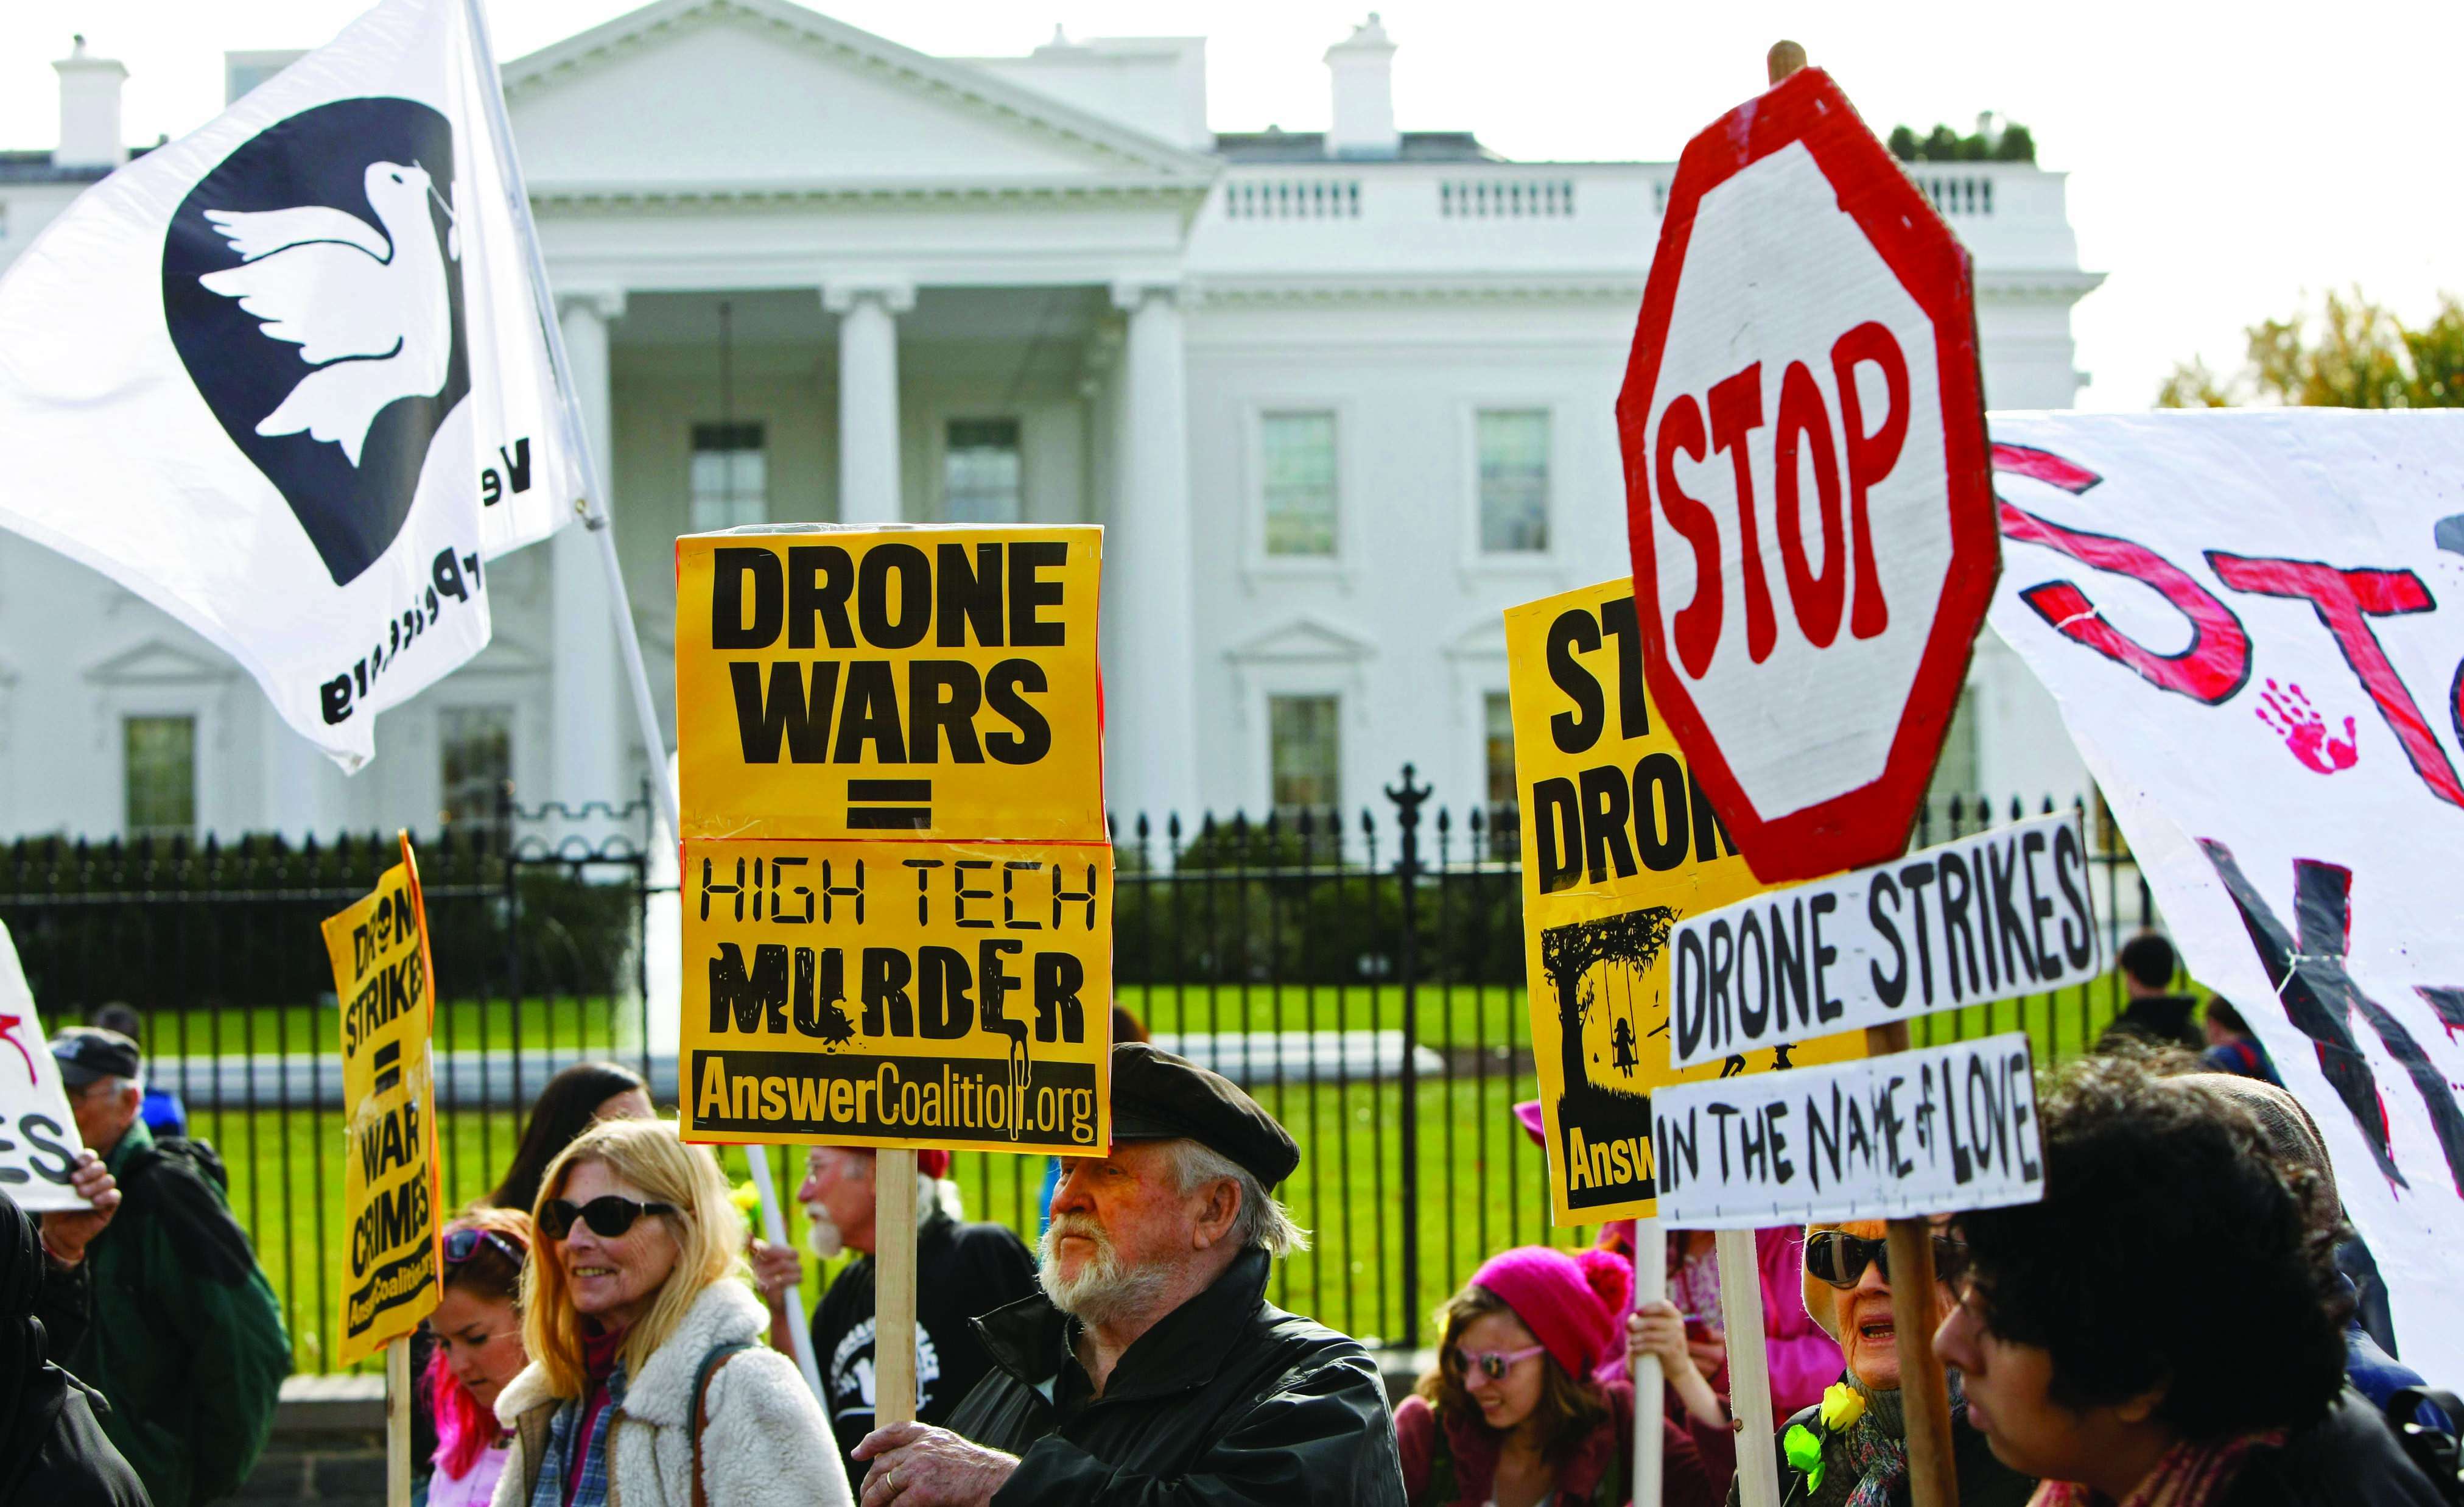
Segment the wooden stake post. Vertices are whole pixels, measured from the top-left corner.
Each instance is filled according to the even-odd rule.
[[[411,1430],[413,1400],[409,1340],[406,1337],[393,1340],[385,1348],[386,1488],[386,1507],[409,1507],[412,1497]]]
[[[885,1148],[877,1152],[874,1172],[876,1202],[874,1226],[875,1316],[874,1372],[876,1428],[915,1421],[917,1402],[915,1314],[917,1265],[916,1153],[911,1149]]]
[[[1956,1507],[1959,1497],[1952,1450],[1946,1370],[1930,1345],[1936,1324],[1932,1296],[1937,1278],[1933,1254],[1931,1220],[1922,1217],[1888,1219],[1886,1236],[1896,1348],[1899,1362],[1906,1455],[1913,1507]],[[1869,1053],[1882,1055],[1907,1051],[1910,1040],[1904,1022],[1867,1029]]]
[[[1729,1409],[1739,1430],[1736,1441],[1737,1475],[1741,1507],[1778,1507],[1778,1458],[1768,1371],[1769,1361],[1755,1234],[1752,1230],[1722,1230],[1714,1234],[1730,1390]]]
[[[1663,1366],[1656,1354],[1639,1357],[1631,1366],[1635,1407],[1633,1502],[1657,1505],[1661,1499],[1665,1402]],[[1666,1294],[1666,1231],[1659,1218],[1639,1218],[1635,1221],[1633,1306],[1664,1300]]]

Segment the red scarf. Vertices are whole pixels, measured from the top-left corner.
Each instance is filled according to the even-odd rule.
[[[583,1336],[585,1381],[583,1414],[575,1440],[576,1468],[569,1471],[564,1485],[564,1507],[572,1507],[582,1474],[578,1466],[582,1452],[586,1451],[598,1422],[610,1401],[608,1383],[616,1367],[625,1333],[624,1329],[610,1332],[586,1333]]]
[[[2222,1499],[2255,1450],[2279,1448],[2286,1436],[2281,1429],[2253,1431],[2205,1445],[2184,1440],[2168,1450],[2144,1478],[2119,1502],[2083,1485],[2048,1479],[2040,1483],[2028,1507],[2206,1507]]]

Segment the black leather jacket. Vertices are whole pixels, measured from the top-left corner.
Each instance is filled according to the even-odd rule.
[[[976,1320],[995,1366],[959,1405],[947,1426],[972,1442],[1022,1455],[1021,1466],[993,1500],[1000,1507],[1088,1503],[1112,1507],[1252,1503],[1295,1507],[1322,1503],[1405,1507],[1394,1425],[1377,1368],[1357,1341],[1264,1301],[1270,1262],[1262,1251],[1241,1254],[1213,1286],[1155,1324],[1120,1358],[1097,1399],[1070,1346],[1075,1325],[1040,1293]]]
[[[2434,1507],[2445,1500],[2405,1455],[2378,1409],[2348,1385],[2323,1421],[2292,1435],[2281,1449],[2254,1452],[2221,1500],[2220,1507]]]

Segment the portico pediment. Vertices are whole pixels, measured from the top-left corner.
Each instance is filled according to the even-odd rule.
[[[216,655],[192,652],[161,638],[149,638],[93,662],[85,668],[84,678],[93,685],[110,687],[186,685],[228,679],[235,673],[231,662]]]
[[[931,57],[784,0],[663,0],[506,65],[506,93],[530,188],[537,198],[765,196],[804,192],[1089,190],[1183,188],[1200,194],[1218,169],[1212,159],[1026,89],[964,62]]]
[[[1375,656],[1377,648],[1369,638],[1314,616],[1306,614],[1268,630],[1226,651],[1227,657],[1241,665],[1290,664],[1356,664]]]

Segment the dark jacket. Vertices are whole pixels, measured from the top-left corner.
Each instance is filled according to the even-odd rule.
[[[2109,1051],[2125,1038],[2145,1046],[2180,1048],[2197,1053],[2205,1051],[2207,1043],[2198,1016],[2199,1002],[2191,996],[2167,994],[2145,996],[2131,1000],[2099,1038],[2098,1051]]]
[[[1961,1507],[2025,1507],[2038,1482],[2013,1472],[1993,1455],[1985,1435],[1968,1424],[1964,1407],[1953,1412],[1952,1430],[1954,1467]],[[1806,1475],[1788,1465],[1784,1440],[1790,1428],[1801,1425],[1818,1431],[1819,1404],[1791,1416],[1778,1429],[1779,1498],[1784,1507],[1837,1507],[1846,1502],[1859,1481],[1843,1435],[1826,1435],[1823,1448],[1823,1480],[1819,1491],[1808,1489]],[[1908,1507],[1911,1490],[1904,1480],[1889,1496],[1893,1507]],[[1732,1507],[1741,1500],[1738,1486],[1732,1480],[1727,1498]]]
[[[107,1410],[107,1404],[79,1382],[53,1368],[60,1385],[56,1413],[48,1434],[25,1474],[10,1485],[9,1500],[48,1507],[152,1507],[152,1502],[137,1474],[109,1440],[96,1414]]]
[[[2293,1435],[2280,1450],[2254,1452],[2217,1507],[2434,1507],[2444,1498],[2409,1460],[2379,1414],[2365,1398],[2347,1386],[2323,1421]]]
[[[104,1160],[123,1191],[124,1203],[113,1222],[87,1246],[92,1320],[77,1345],[60,1353],[61,1364],[110,1401],[101,1429],[143,1479],[155,1507],[193,1507],[236,1494],[270,1435],[280,1381],[290,1371],[290,1348],[276,1300],[217,1184],[183,1158],[162,1154],[147,1127],[135,1123]]]
[[[1002,1224],[955,1222],[936,1209],[927,1214],[918,1231],[915,1290],[917,1356],[915,1417],[924,1424],[942,1425],[992,1366],[971,1319],[1037,1292],[1035,1261],[1018,1235]],[[849,1452],[874,1427],[876,1280],[873,1257],[865,1253],[847,1264],[831,1284],[812,1317],[811,1336],[824,1385],[824,1401],[852,1482],[861,1482],[868,1467]]]
[[[975,1321],[996,1366],[951,1416],[950,1429],[972,1441],[1022,1456],[1020,1467],[993,1500],[1001,1507],[1034,1504],[1228,1504],[1405,1506],[1395,1429],[1377,1367],[1357,1341],[1264,1301],[1270,1259],[1254,1249],[1240,1255],[1213,1286],[1160,1320],[1120,1356],[1099,1399],[1073,1353],[1077,1325],[1039,1294]]]
[[[1470,1418],[1441,1418],[1427,1401],[1417,1395],[1404,1398],[1395,1411],[1405,1486],[1415,1507],[1455,1507],[1490,1501],[1503,1435]],[[1631,1383],[1620,1379],[1601,1384],[1611,1416],[1559,1464],[1551,1507],[1625,1507],[1633,1491],[1634,1400]],[[1733,1435],[1727,1428],[1701,1425],[1681,1406],[1669,1407],[1662,1427],[1663,1507],[1707,1507],[1720,1501],[1735,1472]]]

